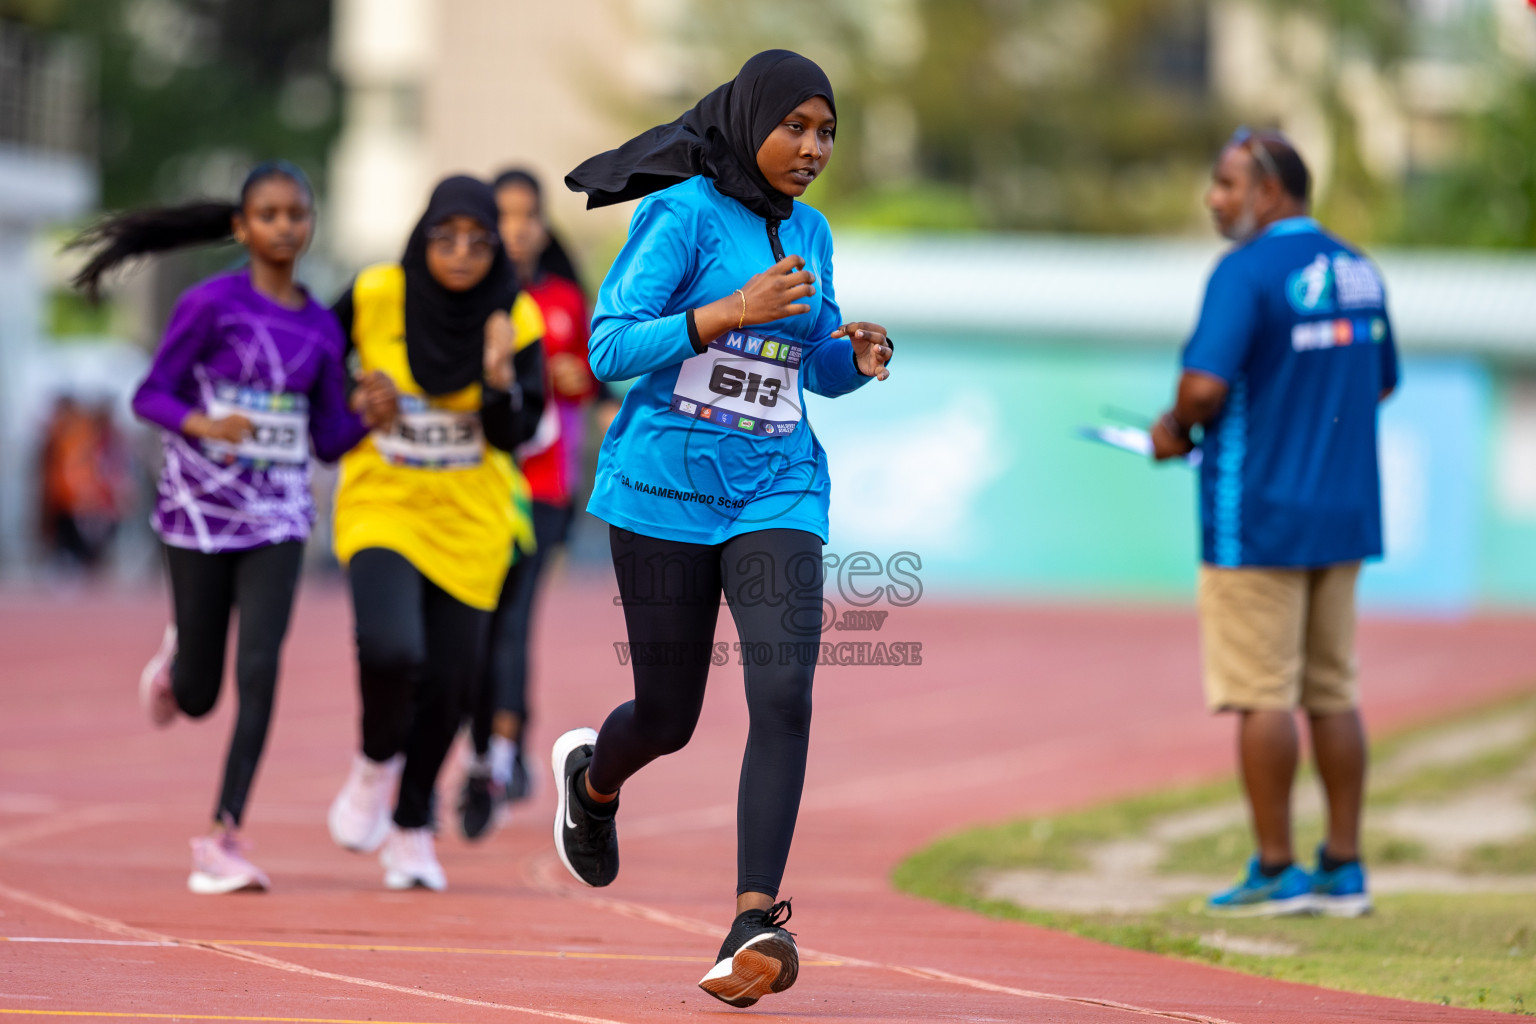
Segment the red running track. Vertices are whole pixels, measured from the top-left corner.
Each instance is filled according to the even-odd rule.
[[[730,1010],[696,989],[730,917],[734,877],[734,791],[746,725],[737,666],[719,668],[694,743],[631,781],[620,822],[624,870],[614,887],[596,892],[571,883],[551,851],[549,785],[495,838],[473,847],[446,833],[439,847],[452,886],[447,894],[384,892],[377,862],[332,847],[323,816],[352,756],[356,712],[347,602],[333,583],[307,582],[290,639],[276,723],[246,826],[274,892],[201,898],[185,891],[189,840],[210,813],[231,708],[156,733],[136,707],[135,678],[163,628],[165,597],[153,591],[60,597],[11,592],[0,603],[0,1020],[155,1019],[446,1022],[563,1020],[638,1024],[742,1013],[800,1021],[1332,1022],[1494,1020],[1496,1015],[1371,998],[1257,979],[937,907],[893,892],[887,878],[900,857],[934,836],[976,822],[1050,811],[1230,771],[1230,725],[1200,710],[1195,627],[1188,611],[921,605],[893,611],[880,633],[828,637],[923,643],[921,667],[833,667],[818,671],[815,730],[805,804],[786,883],[806,964],[797,987],[748,1011]],[[1367,623],[1361,637],[1369,722],[1377,728],[1418,720],[1528,687],[1536,669],[1529,619]],[[627,691],[613,646],[623,628],[608,587],[563,583],[549,595],[537,640],[536,747],[542,755],[558,730],[598,721]]]

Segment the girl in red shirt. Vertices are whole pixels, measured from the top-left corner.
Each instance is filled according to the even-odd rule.
[[[488,833],[505,803],[526,798],[531,789],[521,743],[527,717],[528,637],[533,604],[541,572],[549,556],[564,542],[575,511],[574,503],[581,478],[588,404],[599,402],[599,425],[605,427],[618,403],[592,374],[588,362],[589,309],[573,262],[544,219],[539,181],[524,170],[507,170],[494,180],[501,235],[528,294],[537,302],[545,321],[546,395],[550,397],[535,436],[518,450],[518,462],[531,490],[535,550],[519,551],[496,611],[480,686],[473,702],[471,734],[474,746],[458,808],[465,837],[475,840]]]

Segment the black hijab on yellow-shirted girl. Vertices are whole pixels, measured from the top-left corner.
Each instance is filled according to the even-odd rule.
[[[756,154],[770,133],[803,101],[819,95],[837,112],[831,85],[821,68],[809,59],[787,50],[768,50],[749,58],[733,80],[715,89],[674,122],[650,129],[616,149],[586,160],[565,178],[570,190],[587,193],[589,209],[637,199],[700,174],[712,178],[717,189],[770,222],[787,219],[793,213],[793,198],[773,189],[757,166]]]
[[[411,373],[420,387],[430,395],[450,394],[478,381],[482,378],[485,325],[492,312],[511,310],[518,291],[517,275],[500,239],[495,195],[489,183],[467,176],[452,176],[441,181],[433,191],[426,210],[411,233],[401,262],[405,275],[404,319],[406,350]],[[471,217],[494,239],[495,253],[490,270],[482,281],[466,291],[456,292],[442,286],[430,273],[426,260],[429,230],[458,215]]]

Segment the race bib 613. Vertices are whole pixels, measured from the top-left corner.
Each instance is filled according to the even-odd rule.
[[[799,379],[802,345],[746,331],[731,331],[712,342],[706,350],[682,363],[671,401],[672,411],[758,438],[791,435],[803,417],[800,406]]]

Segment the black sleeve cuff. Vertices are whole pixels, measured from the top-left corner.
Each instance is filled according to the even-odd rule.
[[[701,353],[708,347],[702,341],[697,328],[695,309],[691,308],[686,311],[685,319],[688,336],[695,353]]]

